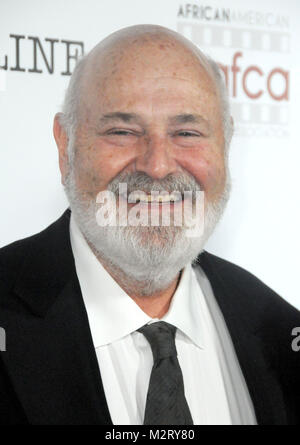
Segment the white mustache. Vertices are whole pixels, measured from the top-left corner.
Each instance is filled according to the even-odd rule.
[[[151,194],[152,191],[163,193],[168,193],[179,192],[182,196],[185,191],[189,191],[194,192],[203,190],[203,187],[190,175],[180,173],[178,174],[171,174],[159,181],[153,179],[144,173],[141,172],[120,174],[109,183],[108,190],[112,191],[113,193],[118,194],[119,186],[120,183],[126,183],[128,194],[138,191],[142,191],[147,194]]]

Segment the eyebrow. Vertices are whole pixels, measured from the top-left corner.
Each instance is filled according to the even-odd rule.
[[[180,114],[170,118],[169,120],[171,124],[176,124],[195,123],[204,123],[207,125],[209,125],[208,121],[200,115],[194,114]]]
[[[117,112],[111,112],[113,113],[104,114],[100,119],[100,123],[105,123],[108,121],[117,121],[115,120],[121,121],[127,123],[129,123],[133,121],[138,121],[139,119],[137,115],[133,113]]]
[[[121,121],[125,123],[140,122],[141,118],[137,114],[133,113],[120,112],[116,112],[108,113],[103,115],[100,119],[100,124],[104,124],[110,121]],[[209,123],[204,117],[200,116],[202,115],[187,113],[172,116],[168,119],[170,123],[176,125],[176,124],[195,123],[205,124],[209,127]]]

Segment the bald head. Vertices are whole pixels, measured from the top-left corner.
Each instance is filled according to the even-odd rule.
[[[160,64],[165,64],[171,58],[177,57],[181,61],[181,65],[189,65],[193,62],[198,65],[202,65],[212,76],[213,74],[208,60],[198,48],[183,36],[169,29],[156,25],[138,25],[122,29],[110,35],[94,47],[88,55],[86,59],[86,70],[98,71],[100,69],[108,69],[109,67],[114,71],[118,66],[120,62],[126,62],[131,55],[136,55],[136,64],[151,65],[153,55],[156,55],[157,59],[154,69],[159,70]]]
[[[109,103],[109,95],[113,88],[124,89],[129,81],[138,83],[141,79],[150,78],[180,78],[185,79],[194,78],[198,75],[202,83],[205,82],[208,90],[214,95],[222,116],[225,141],[225,146],[229,145],[232,130],[226,90],[217,64],[206,56],[191,42],[181,35],[169,29],[156,25],[137,25],[122,29],[110,35],[94,47],[77,65],[73,74],[66,94],[61,121],[70,137],[82,120],[86,119],[91,108],[98,102],[104,99]]]

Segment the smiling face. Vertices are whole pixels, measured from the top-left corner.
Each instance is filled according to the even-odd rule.
[[[118,47],[108,53],[104,52],[98,60],[87,66],[86,74],[84,78],[82,100],[76,140],[76,182],[79,188],[91,198],[95,198],[99,190],[105,190],[110,182],[120,173],[144,172],[155,180],[163,179],[169,174],[186,172],[194,177],[205,192],[207,199],[212,202],[219,198],[225,186],[224,139],[220,103],[215,84],[208,72],[201,66],[198,59],[185,48],[171,41],[161,40],[133,44],[129,47]]]
[[[140,282],[147,282],[142,291],[148,293],[167,285],[186,264],[197,256],[221,215],[228,197],[222,117],[219,94],[212,76],[194,51],[173,36],[147,33],[138,38],[118,39],[111,44],[102,45],[101,51],[95,49],[88,56],[80,86],[76,133],[71,166],[67,154],[67,136],[56,120],[55,132],[60,154],[60,166],[71,208],[82,231],[93,250],[127,276]],[[127,178],[131,191],[136,185],[138,190],[156,190],[159,184],[170,184],[162,190],[202,190],[205,194],[205,233],[196,241],[186,239],[183,227],[97,227],[95,220],[95,203],[98,192],[113,188],[122,177]],[[163,205],[159,204],[159,212]]]

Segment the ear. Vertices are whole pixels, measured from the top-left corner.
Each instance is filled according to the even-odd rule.
[[[61,173],[61,181],[63,185],[65,180],[68,169],[68,138],[67,134],[65,130],[62,126],[60,122],[60,118],[62,113],[57,113],[55,116],[53,126],[53,132],[56,143],[58,149],[59,159],[59,166]]]

